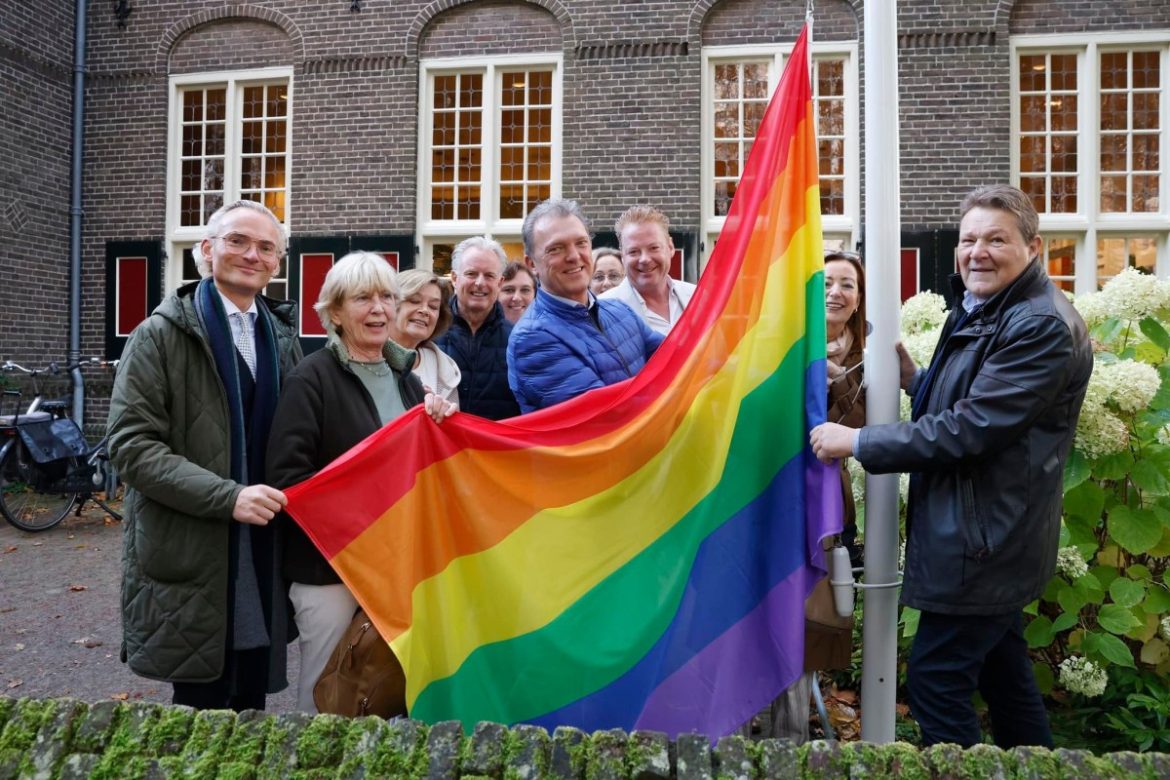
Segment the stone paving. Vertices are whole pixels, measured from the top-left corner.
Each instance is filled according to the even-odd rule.
[[[108,700],[169,702],[171,689],[168,684],[135,676],[119,659],[121,628],[119,602],[122,526],[95,508],[78,517],[70,516],[58,527],[37,534],[20,531],[0,519],[0,695],[40,697],[69,696],[89,702]],[[295,699],[291,687],[269,698],[269,712],[292,712]],[[300,662],[295,643],[289,647],[289,679],[294,680]]]

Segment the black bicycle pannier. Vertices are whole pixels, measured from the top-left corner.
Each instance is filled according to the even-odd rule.
[[[20,425],[18,429],[24,443],[33,460],[40,464],[75,457],[85,456],[89,450],[81,429],[72,419],[60,418],[47,421]]]

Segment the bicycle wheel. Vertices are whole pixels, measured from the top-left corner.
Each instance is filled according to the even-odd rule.
[[[78,493],[40,493],[33,487],[39,483],[35,465],[20,442],[16,442],[7,452],[0,464],[0,512],[10,524],[22,530],[34,532],[47,530],[59,524],[67,515],[78,499]]]

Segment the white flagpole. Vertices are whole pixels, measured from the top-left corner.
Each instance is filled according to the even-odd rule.
[[[899,416],[899,373],[894,344],[899,337],[900,293],[900,217],[898,97],[896,36],[897,2],[864,2],[863,26],[865,79],[865,234],[864,245],[867,273],[867,312],[874,329],[867,340],[865,361],[867,424],[895,423]],[[898,581],[898,475],[866,475],[863,653],[862,676],[862,740],[877,743],[893,742],[895,735],[898,588],[889,585]]]

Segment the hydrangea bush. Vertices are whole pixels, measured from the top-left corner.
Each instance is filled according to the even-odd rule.
[[[1038,602],[1029,606],[1025,636],[1033,652],[1037,680],[1044,692],[1085,714],[1084,722],[1111,729],[1140,749],[1170,748],[1170,633],[1170,369],[1170,283],[1128,268],[1096,293],[1075,297],[1074,304],[1090,328],[1096,361],[1065,474],[1065,502],[1056,573]],[[928,365],[945,316],[942,296],[922,292],[903,305],[903,343],[919,365]],[[913,634],[918,618],[912,610],[903,610],[903,639]]]

